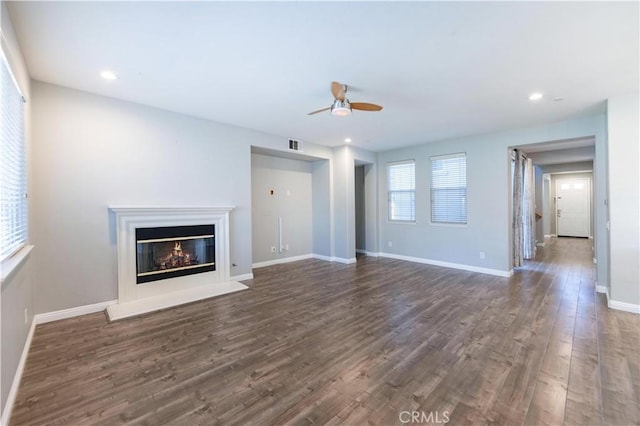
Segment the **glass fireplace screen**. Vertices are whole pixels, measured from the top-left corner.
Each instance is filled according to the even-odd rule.
[[[137,259],[137,284],[211,271],[215,271],[215,225],[198,225],[194,226],[143,228],[136,229]]]

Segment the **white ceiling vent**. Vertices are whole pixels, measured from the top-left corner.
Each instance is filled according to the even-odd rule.
[[[303,151],[303,142],[301,141],[296,140],[292,139],[289,139],[289,149],[294,151],[301,152]]]

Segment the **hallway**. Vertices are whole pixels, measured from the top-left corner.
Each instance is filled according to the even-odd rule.
[[[606,295],[595,293],[595,270],[592,260],[592,240],[579,238],[551,238],[544,248],[539,248],[535,261],[529,261],[515,277],[526,281],[530,273],[543,270],[553,274],[554,282],[547,292],[548,303],[540,307],[549,311],[545,321],[551,322],[555,312],[555,317],[527,417],[527,424],[552,423],[548,419],[561,419],[564,410],[564,424],[593,424],[602,419],[603,424],[640,424],[640,316],[606,308]],[[556,397],[557,405],[550,404],[552,394]]]

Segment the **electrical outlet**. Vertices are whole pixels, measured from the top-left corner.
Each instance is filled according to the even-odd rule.
[[[485,254],[484,252],[480,252],[479,254],[479,258],[481,259],[485,259]]]
[[[275,246],[272,246],[271,248],[271,252],[274,253],[276,253],[276,249],[277,250]]]
[[[287,244],[285,244],[285,251],[288,251],[289,249],[289,245]]]
[[[392,247],[392,241],[388,241],[388,247]]]

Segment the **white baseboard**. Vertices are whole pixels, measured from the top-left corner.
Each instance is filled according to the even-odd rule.
[[[636,314],[640,314],[640,305],[632,304],[608,299],[608,307],[612,309],[628,312]]]
[[[610,300],[609,289],[607,286],[600,285],[596,282],[595,288],[597,293],[605,294],[608,308],[636,314],[640,314],[640,305],[632,304],[625,302]]]
[[[550,238],[557,238],[558,237],[557,234],[552,234],[551,233]]]
[[[330,262],[332,261],[332,257],[318,254],[312,254],[313,258],[319,260]]]
[[[469,271],[503,277],[511,277],[513,274],[513,270],[505,271],[495,269],[485,268],[468,265],[446,262],[428,259],[414,257],[394,254],[386,253],[379,253],[380,257],[383,257],[425,264]]]
[[[302,260],[313,258],[315,256],[312,254],[306,254],[304,255],[294,256],[285,258],[275,259],[267,261],[253,263],[252,268],[259,268],[279,264],[292,262]]]
[[[593,257],[593,263],[596,264],[597,264],[597,258],[595,257]]]
[[[366,250],[360,249],[355,249],[356,253],[363,254],[367,256],[374,257],[378,257],[379,255],[379,253],[375,252],[371,252]]]
[[[110,305],[117,303],[117,299],[112,301],[102,302],[94,304],[81,306],[42,314],[37,314],[34,318],[37,324],[41,324],[73,317],[104,311]]]
[[[233,281],[239,281],[250,280],[254,278],[254,277],[253,273],[246,273],[248,274],[243,274],[235,276],[230,277],[230,280]]]
[[[351,264],[356,263],[357,259],[355,258],[343,258],[332,256],[331,257],[323,255],[315,254],[308,254],[304,255],[285,258],[262,262],[254,263],[252,268],[259,268],[279,264],[286,263],[313,258],[314,259],[331,262],[336,262],[346,264]]]
[[[537,242],[537,246],[540,247],[545,247],[545,242]]]
[[[598,285],[596,281],[595,290],[598,293],[604,294],[608,296],[608,290],[607,286],[602,285]]]
[[[550,234],[546,234],[545,233],[544,238],[547,239],[551,238],[551,235]]]
[[[37,322],[35,316],[32,320],[31,324],[23,349],[21,356],[19,360],[5,404],[2,411],[2,416],[0,419],[0,425],[5,426],[9,424],[13,408],[17,395],[18,390],[21,380],[34,333]]]
[[[314,254],[313,257],[315,259],[332,262],[336,262],[346,264],[352,264],[357,262],[357,261],[356,257],[347,259],[348,258],[342,258],[333,256],[329,257],[327,256]]]
[[[354,258],[346,258],[332,257],[332,261],[345,264],[352,264],[357,262],[357,260],[354,256]]]
[[[118,302],[115,300],[104,302],[72,308],[40,314],[36,314],[33,318],[31,324],[15,374],[7,398],[0,420],[0,426],[8,426],[17,394],[32,341],[36,325],[92,313],[103,311],[108,306]]]

